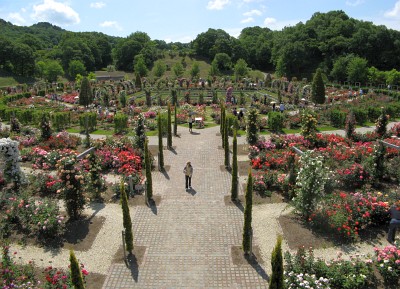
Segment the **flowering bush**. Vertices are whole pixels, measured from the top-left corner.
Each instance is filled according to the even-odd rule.
[[[343,186],[347,188],[353,189],[362,187],[364,183],[370,179],[369,173],[364,169],[362,165],[357,163],[353,163],[348,167],[341,168],[336,170],[337,173],[336,176],[337,181]]]
[[[18,288],[40,288],[35,286],[40,284],[40,283],[35,276],[33,263],[31,261],[27,264],[22,266],[15,263],[10,256],[9,247],[7,246],[2,246],[2,256],[0,266],[0,284],[1,288],[5,289]]]
[[[40,201],[30,198],[28,199],[12,197],[6,200],[6,203],[3,209],[5,213],[5,217],[2,226],[7,229],[2,234],[8,234],[12,229],[16,229],[27,235],[38,238],[38,240],[53,238],[62,234],[64,230],[64,217],[60,215],[59,209],[56,202],[46,198],[44,198]]]
[[[30,175],[30,177],[31,189],[33,194],[36,194],[42,197],[57,197],[60,195],[57,193],[61,188],[61,180],[48,174],[44,173],[36,173],[38,174]]]
[[[296,210],[307,219],[310,214],[316,207],[319,201],[325,194],[325,190],[324,189],[326,181],[327,183],[328,173],[327,168],[324,167],[322,157],[318,156],[314,157],[310,154],[312,153],[308,151],[301,156],[300,163],[301,164],[299,172],[296,181],[297,188],[296,189],[296,194],[293,200],[293,203]]]
[[[310,248],[307,252],[304,247],[300,247],[295,255],[293,255],[288,252],[285,253],[285,259],[286,263],[285,268],[285,281],[288,285],[295,284],[301,280],[305,280],[300,287],[288,287],[291,288],[311,288],[311,285],[306,283],[320,281],[318,285],[326,287],[312,287],[313,288],[368,288],[368,284],[373,281],[373,271],[372,260],[364,260],[359,256],[350,256],[350,260],[343,260],[341,251],[338,254],[338,258],[331,260],[315,259],[312,248]],[[305,277],[306,273],[309,277]]]
[[[295,273],[293,271],[289,272],[285,272],[285,282],[288,289],[308,288],[329,289],[331,288],[329,284],[329,279],[323,277],[317,278],[315,274],[301,273]]]
[[[393,245],[389,245],[382,249],[374,248],[375,256],[376,254],[377,267],[384,280],[389,284],[394,285],[398,284],[400,279],[400,248]]]
[[[45,281],[44,285],[46,289],[70,289],[75,288],[73,283],[72,283],[70,270],[60,269],[55,268],[51,266],[49,266],[43,271],[44,277],[46,281]],[[83,264],[80,264],[82,276],[85,283],[85,277],[90,273],[85,269]]]
[[[366,192],[368,193],[349,193],[341,192],[332,194],[324,200],[322,205],[312,213],[308,219],[311,225],[323,228],[326,232],[330,232],[346,239],[354,239],[358,237],[360,230],[365,229],[367,226],[372,224],[377,225],[383,224],[388,218],[388,205],[386,201],[386,197],[380,192],[376,193]]]
[[[69,149],[65,149],[51,150],[48,151],[40,147],[35,147],[31,150],[29,158],[33,161],[32,168],[36,169],[51,170],[55,169],[56,167],[57,161],[64,157],[76,154],[75,152]]]
[[[391,134],[396,136],[399,137],[400,137],[400,123],[396,123],[390,130],[390,132]]]
[[[43,274],[37,273],[34,267],[34,263],[30,261],[26,264],[18,264],[10,258],[9,247],[4,245],[2,248],[2,257],[0,265],[0,284],[2,289],[21,288],[66,289],[74,289],[74,284],[72,283],[70,270],[60,269],[50,266],[44,269]],[[89,272],[85,269],[83,264],[80,264],[80,268],[84,282]],[[14,251],[14,255],[18,254]],[[43,282],[39,281],[43,278]]]
[[[52,136],[43,143],[42,147],[45,148],[47,147],[51,149],[66,149],[64,148],[75,149],[80,143],[81,145],[81,138],[78,136],[72,135],[65,131],[63,131],[54,136]]]
[[[150,118],[156,118],[156,114],[157,115],[155,111],[148,111],[144,113],[144,117],[147,119]]]

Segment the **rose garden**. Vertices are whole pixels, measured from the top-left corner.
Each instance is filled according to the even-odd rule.
[[[230,194],[224,205],[243,209],[243,227],[239,257],[252,264],[256,256],[260,267],[268,268],[263,287],[288,288],[398,288],[400,273],[400,240],[391,245],[385,240],[390,219],[388,210],[400,197],[400,122],[400,92],[370,87],[348,93],[349,87],[342,85],[325,86],[323,104],[315,105],[312,86],[304,80],[272,79],[269,74],[265,79],[233,81],[222,78],[191,81],[186,79],[150,81],[144,79],[113,81],[100,81],[84,79],[80,82],[26,85],[5,89],[0,98],[0,169],[0,221],[2,249],[0,280],[2,288],[99,288],[106,277],[94,274],[82,261],[107,217],[89,216],[85,209],[118,206],[122,227],[115,227],[115,242],[122,243],[128,259],[135,255],[139,277],[145,256],[134,243],[130,210],[140,206],[156,211],[164,199],[153,187],[152,175],[161,172],[167,175],[172,166],[182,167],[180,163],[164,163],[164,152],[174,152],[176,140],[186,138],[188,116],[195,116],[194,129],[201,132],[214,128],[224,156],[224,163],[219,164],[231,175]],[[278,218],[280,230],[271,232],[277,242],[273,251],[265,252],[255,229],[252,239],[252,209],[276,205],[286,204],[289,213]],[[59,268],[50,263],[44,267],[12,250],[16,244],[56,250],[68,250],[69,256]],[[315,257],[314,250],[356,245],[367,242],[371,246],[350,256],[340,252],[335,258]],[[117,250],[111,263],[123,263],[122,250]],[[284,111],[273,110],[273,103],[285,103]],[[238,119],[234,112],[244,111],[244,118]],[[80,238],[73,237],[85,230]]]

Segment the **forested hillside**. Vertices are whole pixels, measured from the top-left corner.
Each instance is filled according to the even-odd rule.
[[[172,56],[188,56],[205,60],[212,64],[210,74],[213,75],[230,71],[239,59],[243,59],[250,68],[275,72],[277,76],[296,77],[309,77],[317,68],[321,68],[325,75],[335,81],[353,81],[382,83],[390,71],[393,75],[393,84],[399,84],[400,79],[397,70],[400,66],[400,32],[349,17],[342,11],[333,11],[326,13],[316,13],[305,23],[299,23],[292,27],[287,27],[280,31],[273,31],[267,28],[253,27],[244,28],[238,38],[233,37],[223,30],[211,28],[200,34],[190,43],[167,43],[162,40],[153,40],[144,32],[134,32],[126,38],[115,37],[96,32],[70,32],[48,23],[38,23],[29,27],[19,27],[0,19],[0,69],[21,76],[35,77],[53,81],[60,75],[74,80],[77,74],[84,74],[111,66],[115,69],[139,73],[135,68],[138,64],[145,65],[145,69],[140,69],[140,76],[144,76],[157,60],[162,61],[167,51]]]

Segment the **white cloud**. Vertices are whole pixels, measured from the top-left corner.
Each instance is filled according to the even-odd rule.
[[[397,1],[393,9],[389,10],[390,11],[385,12],[384,16],[390,18],[395,18],[400,16],[400,1]]]
[[[254,18],[250,17],[247,18],[242,20],[240,23],[249,23],[254,22]]]
[[[91,4],[90,2],[90,7],[93,8],[100,9],[106,6],[107,5],[103,2],[92,2]]]
[[[300,22],[306,23],[304,22],[306,21],[297,19],[297,20],[278,21],[274,18],[266,18],[264,21],[264,26],[272,30],[281,30],[286,27],[298,25],[297,24]]]
[[[209,1],[206,8],[209,10],[222,10],[226,5],[230,4],[230,0],[213,0]]]
[[[366,1],[364,0],[354,0],[356,1],[351,2],[353,1],[346,1],[346,5],[355,7],[360,5],[364,3]]]
[[[80,22],[80,18],[78,13],[66,4],[52,0],[44,0],[42,4],[36,5],[33,6],[33,10],[32,19],[39,21],[45,21],[53,23],[60,25],[67,25],[76,24]]]
[[[268,17],[266,19],[265,17],[264,24],[264,25],[268,26],[272,24],[274,24],[278,21],[274,18]]]
[[[258,16],[262,15],[262,12],[259,10],[253,9],[253,10],[243,13],[244,16],[250,17],[254,16]]]
[[[17,12],[15,13],[9,13],[7,17],[7,20],[16,25],[21,26],[25,24],[26,22],[24,18],[20,15],[21,14]]]
[[[99,24],[102,27],[114,28],[120,31],[123,30],[121,26],[117,23],[119,22],[113,21],[105,21]]]

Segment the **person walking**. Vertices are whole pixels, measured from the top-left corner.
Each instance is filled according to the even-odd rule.
[[[189,132],[192,133],[193,121],[192,115],[189,115],[188,121],[189,127]]]
[[[185,175],[185,186],[186,190],[191,189],[191,180],[193,172],[193,168],[190,161],[188,161],[185,166],[183,172]]]
[[[397,202],[390,207],[389,212],[391,216],[391,219],[389,227],[388,235],[387,239],[389,243],[393,244],[395,240],[396,229],[399,228],[400,228],[400,200],[397,201]]]

